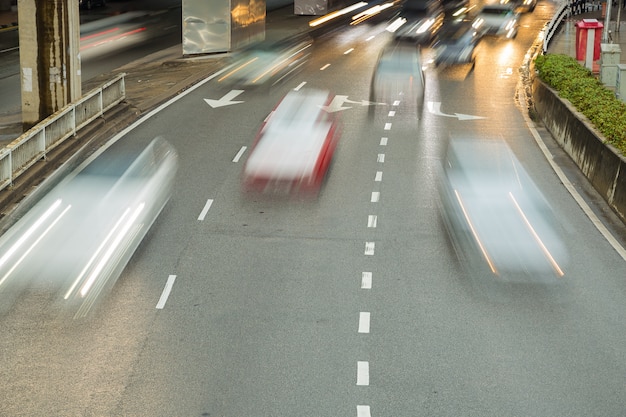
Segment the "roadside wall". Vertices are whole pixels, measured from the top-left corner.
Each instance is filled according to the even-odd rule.
[[[613,147],[605,143],[606,139],[589,123],[588,119],[574,108],[569,101],[560,98],[557,93],[538,78],[534,77],[532,88],[533,103],[536,113],[555,139],[574,161],[595,188],[620,217],[622,221],[626,223],[626,159]]]

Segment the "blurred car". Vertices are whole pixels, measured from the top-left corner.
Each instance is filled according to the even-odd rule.
[[[306,63],[311,53],[312,41],[307,35],[296,39],[292,38],[275,42],[263,41],[250,47],[235,56],[235,62],[225,74],[217,80],[220,82],[228,82],[243,87],[266,86],[273,86],[293,75]]]
[[[509,3],[499,3],[497,4],[490,4],[484,5],[477,15],[473,23],[474,28],[480,31],[487,35],[503,36],[509,39],[514,38],[517,34],[519,23],[519,15],[514,8],[515,6]]]
[[[517,5],[517,9],[518,11],[523,13],[528,12],[533,12],[536,7],[537,3],[537,0],[518,0]]]
[[[558,223],[547,201],[526,172],[505,141],[473,138],[451,138],[443,163],[440,181],[440,190],[444,220],[458,254],[465,267],[479,277],[498,277],[501,281],[522,282],[556,282],[556,278],[564,276],[563,266],[567,261],[567,252],[556,228]]]
[[[397,40],[409,41],[424,45],[430,45],[436,38],[437,34],[444,22],[445,14],[443,4],[441,0],[408,0],[404,2],[400,11],[388,28],[392,28],[394,39]]]
[[[446,15],[451,16],[456,16],[468,10],[470,6],[469,0],[442,0],[444,8]]]
[[[244,190],[277,194],[314,194],[318,192],[331,162],[340,135],[338,121],[334,112],[327,111],[334,97],[329,92],[315,89],[291,90],[279,103],[271,114],[266,118],[259,131],[243,169],[242,181]]]
[[[475,49],[481,38],[481,33],[472,26],[471,22],[465,21],[451,21],[445,23],[442,29],[438,41],[434,44],[435,56],[435,65],[474,64],[475,60]]]
[[[0,238],[0,297],[26,286],[45,284],[62,292],[62,304],[76,308],[76,317],[85,316],[105,289],[110,289],[170,197],[177,168],[177,154],[170,144],[157,137],[147,147],[133,154],[101,155],[89,164],[68,176],[55,186]]]
[[[397,100],[401,100],[401,105],[410,109],[416,109],[419,115],[423,106],[425,87],[425,82],[421,59],[420,50],[414,45],[399,42],[390,44],[384,47],[377,60],[373,74],[370,89],[370,101],[374,103],[383,103],[390,104]],[[373,105],[369,107],[370,114],[376,110],[377,106]]]

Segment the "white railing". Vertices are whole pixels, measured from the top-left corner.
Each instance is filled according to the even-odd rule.
[[[570,5],[569,1],[562,1],[552,18],[545,27],[544,32],[545,33],[543,43],[543,53],[546,54],[550,42],[552,38],[560,26],[563,20],[570,15]]]
[[[38,161],[46,158],[47,153],[62,143],[67,139],[76,135],[77,131],[84,127],[124,100],[126,96],[124,72],[100,87],[90,91],[75,102],[68,105],[43,120],[13,141],[0,151],[0,191],[12,185],[15,179]]]

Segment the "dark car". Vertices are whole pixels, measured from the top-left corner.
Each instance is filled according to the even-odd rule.
[[[409,41],[425,45],[430,45],[436,38],[437,34],[444,22],[445,14],[443,4],[441,0],[408,0],[403,5],[401,10],[390,26],[394,33],[395,40]]]
[[[476,47],[481,37],[481,33],[473,27],[470,21],[450,21],[445,24],[440,32],[438,40],[434,45],[435,55],[435,65],[442,65],[469,64],[474,64],[476,56]]]

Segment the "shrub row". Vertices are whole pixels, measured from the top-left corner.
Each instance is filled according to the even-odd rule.
[[[535,67],[541,80],[556,90],[561,97],[570,101],[579,112],[586,116],[589,120],[607,140],[610,144],[617,148],[622,154],[626,156],[626,104],[615,97],[614,93],[608,89],[594,76],[590,70],[583,66],[571,56],[558,54],[538,55],[535,61]]]

